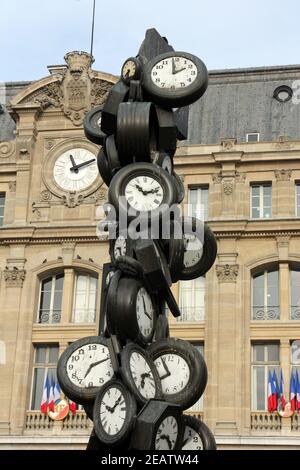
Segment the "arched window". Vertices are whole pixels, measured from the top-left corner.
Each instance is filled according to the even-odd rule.
[[[294,320],[300,320],[300,269],[296,270],[291,269],[290,272],[290,289],[291,297],[290,301],[291,305],[291,319]]]
[[[64,274],[62,273],[47,278],[41,281],[40,291],[39,312],[39,323],[59,323],[61,320],[61,315],[62,301],[64,281]]]
[[[97,283],[98,279],[94,276],[85,274],[77,274],[75,280],[74,300],[73,305],[73,323],[94,323],[96,316]]]
[[[277,268],[272,270],[267,270],[253,275],[252,282],[252,320],[280,320],[279,297],[279,272]]]

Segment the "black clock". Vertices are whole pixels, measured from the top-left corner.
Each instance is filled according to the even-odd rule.
[[[185,196],[185,188],[180,175],[179,175],[175,172],[173,172],[173,176],[175,181],[175,184],[177,188],[178,196],[177,203],[179,204],[184,200]]]
[[[155,333],[153,339],[153,341],[157,341],[159,340],[168,338],[170,336],[168,319],[166,315],[166,314],[163,313],[158,316],[156,324]]]
[[[159,166],[164,170],[168,172],[171,176],[173,173],[173,161],[171,157],[167,153],[163,152],[152,152],[151,156],[152,160],[152,164],[153,163]]]
[[[114,284],[109,288],[107,300],[107,320],[110,327],[117,336],[119,340],[124,342],[129,339],[143,346],[148,344],[152,339],[155,330],[157,313],[157,307],[154,299],[145,288],[144,284],[141,280],[125,276],[120,278],[116,287]]]
[[[185,246],[184,260],[183,261],[184,267],[178,279],[183,280],[191,280],[205,275],[211,268],[215,261],[217,253],[217,244],[213,233],[208,226],[201,221],[194,218],[183,217],[183,231],[184,233],[183,238]]]
[[[188,451],[211,450],[216,450],[216,442],[212,433],[209,429],[205,424],[205,423],[194,417],[185,415],[183,418],[183,422],[184,428],[182,445],[181,446],[181,450]]]
[[[144,69],[142,84],[150,100],[157,104],[172,108],[186,106],[193,103],[201,97],[207,89],[208,83],[208,73],[205,64],[197,57],[189,53],[172,51],[158,56],[147,63]]]
[[[84,128],[85,136],[92,142],[99,145],[103,145],[104,140],[107,135],[101,130],[101,126],[102,112],[103,106],[97,106],[87,113],[84,122]]]
[[[205,362],[201,354],[193,345],[186,341],[172,338],[158,341],[149,346],[148,351],[156,366],[161,380],[163,396],[169,402],[179,405],[183,410],[189,408],[200,399],[205,389],[207,382],[207,370]]]
[[[177,189],[171,176],[165,171],[159,167],[150,163],[134,163],[122,168],[114,177],[109,188],[108,197],[109,201],[117,211],[127,214],[129,221],[137,217],[150,219],[161,218],[169,212],[169,208],[177,201]]]
[[[92,402],[105,383],[113,378],[114,374],[112,362],[112,352],[110,342],[108,339],[101,336],[94,336],[80,339],[68,346],[59,359],[57,367],[57,374],[59,383],[66,396],[79,404],[83,404]]]
[[[133,257],[134,242],[130,237],[127,230],[125,230],[121,232],[117,231],[116,236],[116,238],[110,239],[109,246],[110,244],[110,255],[113,263],[114,262],[121,256],[126,256]]]
[[[117,120],[118,110],[119,106],[122,102],[127,101],[129,93],[129,87],[122,81],[124,80],[120,80],[114,85],[113,85],[108,94],[108,96],[103,106],[101,122],[101,129],[105,134],[110,135],[115,134],[117,125]]]
[[[104,385],[102,389],[98,394],[96,398],[93,411],[94,429],[99,441],[111,447],[118,445],[125,441],[132,429],[136,412],[136,403],[133,397],[120,380],[112,380]]]
[[[144,273],[143,274],[144,279],[148,287],[151,292],[156,292],[172,285],[172,282],[169,268],[164,254],[159,244],[155,240],[149,239],[137,239],[135,246],[135,254],[138,261],[142,264]]]
[[[120,355],[121,364],[120,373],[124,382],[124,383],[135,397],[138,403],[145,404],[148,400],[156,398],[156,399],[161,398],[162,394],[160,379],[156,368],[153,361],[147,352],[137,345],[133,343],[130,343],[125,346]]]
[[[138,415],[132,432],[131,447],[136,450],[144,450],[169,451],[178,450],[182,441],[183,426],[181,409],[177,406],[160,400],[149,400]]]
[[[142,65],[140,61],[137,57],[129,57],[124,63],[121,70],[121,76],[123,81],[127,84],[129,84],[131,80],[139,80],[141,76],[142,70]]]

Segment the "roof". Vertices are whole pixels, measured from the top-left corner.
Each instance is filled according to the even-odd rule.
[[[246,139],[246,133],[259,132],[261,141],[270,141],[277,140],[281,135],[293,139],[300,139],[300,107],[293,98],[286,102],[278,102],[273,96],[275,89],[282,85],[288,85],[292,90],[296,80],[300,80],[300,65],[293,65],[289,66],[280,66],[210,71],[209,76],[209,86],[204,96],[190,107],[188,144],[219,144],[222,138],[234,138],[243,143]],[[298,87],[300,91],[300,81]]]

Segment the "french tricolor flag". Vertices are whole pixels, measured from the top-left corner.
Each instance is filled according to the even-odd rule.
[[[43,390],[42,400],[41,401],[41,405],[40,409],[42,413],[47,414],[48,402],[49,396],[49,392],[50,386],[49,382],[48,373],[45,379]]]
[[[49,400],[48,407],[50,411],[54,412],[54,402],[55,404],[54,394],[55,384],[53,378],[52,379],[50,389],[49,396]]]
[[[269,371],[268,378],[268,412],[272,412],[274,411],[274,407],[273,390],[273,380],[270,369]]]
[[[291,410],[294,411],[296,410],[296,380],[294,375],[292,371],[291,373],[290,384],[290,396]]]
[[[295,383],[296,389],[296,407],[297,411],[300,411],[300,383],[298,371],[296,368],[296,379]]]
[[[77,408],[77,407],[76,403],[69,399],[69,408],[73,415],[74,413],[75,415]]]

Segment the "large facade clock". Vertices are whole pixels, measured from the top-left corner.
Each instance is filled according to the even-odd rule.
[[[83,191],[93,184],[98,177],[97,161],[95,155],[87,149],[81,148],[73,148],[59,155],[55,161],[53,169],[53,177],[57,186],[65,191]]]

